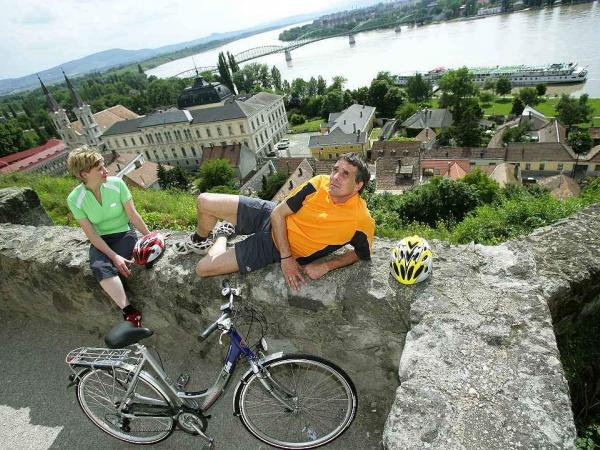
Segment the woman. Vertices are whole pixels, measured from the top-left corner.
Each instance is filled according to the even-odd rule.
[[[118,177],[109,177],[102,155],[87,145],[70,152],[67,162],[69,170],[82,182],[68,195],[67,202],[74,217],[78,222],[91,243],[89,252],[91,269],[102,288],[119,307],[122,311],[124,319],[131,322],[137,327],[141,327],[142,314],[129,303],[119,274],[126,278],[131,274],[128,265],[132,263],[131,258],[137,238],[136,233],[130,228],[130,223],[144,235],[149,233],[147,226],[136,210],[129,190],[126,184]]]

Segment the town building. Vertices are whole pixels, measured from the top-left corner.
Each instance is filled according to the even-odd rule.
[[[420,134],[424,130],[428,128],[433,130],[437,135],[443,130],[451,126],[453,122],[452,113],[446,109],[440,109],[424,108],[411,116],[401,124],[401,128],[405,130],[405,135],[409,137],[414,137]]]
[[[158,178],[158,164],[146,161],[143,154],[133,155],[123,155],[115,153],[111,155],[111,160],[106,161],[106,166],[109,176],[116,176],[122,179],[128,186],[143,189],[161,189]],[[170,166],[165,166],[165,169],[169,170]]]
[[[279,202],[283,201],[291,192],[303,183],[311,179],[314,175],[314,170],[306,158],[304,159],[288,177],[286,181],[272,199],[272,201]]]
[[[236,143],[223,146],[219,146],[207,147],[203,149],[200,165],[201,165],[210,160],[220,159],[228,161],[235,171],[237,178],[241,181],[245,179],[252,172],[256,170],[257,164],[256,156],[253,151],[243,144]]]
[[[373,123],[375,116],[375,108],[370,106],[354,104],[342,112],[330,114],[328,122],[321,125],[321,133],[327,133],[321,135],[311,136],[309,140],[309,149],[313,158],[321,160],[337,160],[341,154],[351,152],[356,153],[365,157],[369,146],[368,137],[373,127]]]
[[[239,144],[253,152],[258,159],[274,154],[276,144],[287,131],[288,123],[282,96],[264,92],[234,96],[225,87],[218,83],[207,84],[199,81],[194,90],[183,91],[178,103],[190,106],[186,109],[174,109],[116,123],[103,133],[102,140],[108,149],[126,153],[144,153],[147,160],[164,164],[176,165],[190,171],[196,171],[201,164],[204,149],[218,146],[222,147]]]
[[[38,173],[48,175],[63,175],[66,171],[66,161],[68,152],[63,141],[56,139],[50,139],[43,145],[20,152],[10,154],[0,158],[0,174],[4,175],[14,172],[25,172]]]

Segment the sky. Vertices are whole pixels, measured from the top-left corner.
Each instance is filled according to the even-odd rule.
[[[320,11],[325,7],[330,8],[349,4],[348,0],[261,0],[221,0],[215,1],[195,0],[0,0],[0,79],[20,77],[101,51],[113,48],[133,49],[154,48],[200,38],[215,32],[225,32],[243,29],[292,16]]]

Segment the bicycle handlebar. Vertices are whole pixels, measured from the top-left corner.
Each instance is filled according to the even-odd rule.
[[[216,321],[213,323],[202,332],[200,336],[203,340],[209,337],[218,327],[218,321]]]

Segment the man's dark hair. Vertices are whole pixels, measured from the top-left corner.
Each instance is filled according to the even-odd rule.
[[[359,195],[366,188],[370,180],[370,172],[367,163],[362,159],[355,153],[346,153],[340,156],[340,160],[343,160],[347,162],[357,168],[356,178],[355,179],[356,183],[363,181],[361,189],[359,191]]]

